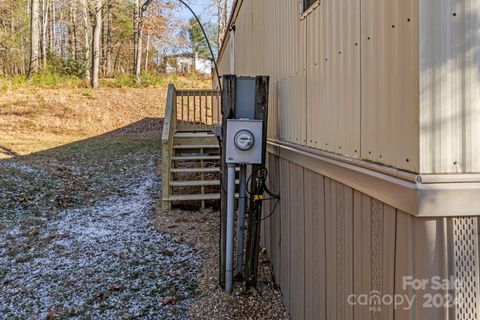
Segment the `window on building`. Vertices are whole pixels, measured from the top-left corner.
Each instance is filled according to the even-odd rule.
[[[303,0],[303,5],[304,3],[303,10],[304,11],[306,11],[308,9],[318,1],[319,0]]]

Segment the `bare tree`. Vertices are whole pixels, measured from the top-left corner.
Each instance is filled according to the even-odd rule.
[[[107,5],[106,13],[106,17],[107,21],[106,20],[105,35],[105,43],[104,47],[105,55],[105,63],[104,67],[105,71],[105,75],[108,77],[113,77],[112,64],[112,49],[113,51],[112,42],[112,34],[113,22],[112,9],[115,1],[108,0]]]
[[[147,34],[147,38],[145,54],[145,65],[144,69],[146,73],[148,70],[149,56],[150,44],[150,40],[151,38],[150,34]]]
[[[39,23],[40,13],[39,0],[31,0],[31,5],[30,9],[31,15],[30,22],[31,32],[30,36],[31,40],[30,53],[30,62],[29,77],[31,78],[34,74],[38,72],[39,68],[39,59],[40,37],[40,27]]]
[[[141,0],[134,0],[134,24],[135,28],[134,43],[134,72],[137,84],[141,82],[140,75],[141,77],[142,56],[143,46],[142,44],[144,15],[149,6],[152,2],[152,0],[148,0],[144,2]]]
[[[222,45],[223,41],[224,41],[225,33],[228,27],[228,20],[229,4],[229,0],[212,0],[214,5],[217,9],[217,23],[218,27],[217,44],[219,49]]]
[[[49,50],[51,53],[55,52],[55,44],[56,46],[55,39],[55,29],[56,15],[55,0],[49,0],[49,36],[48,34],[49,40]]]
[[[43,68],[46,68],[47,64],[47,51],[48,51],[47,47],[48,35],[49,11],[49,0],[43,0],[42,6],[41,25],[42,26],[41,33],[41,54],[42,58]]]
[[[93,89],[97,89],[99,85],[99,78],[100,62],[101,48],[102,14],[102,4],[103,6],[102,0],[96,0],[95,5],[95,22],[93,32],[92,42],[91,73],[91,86]]]
[[[91,32],[91,27],[87,0],[81,0],[82,9],[82,13],[84,41],[84,55],[86,63],[87,63],[86,68],[86,73],[85,75],[87,80],[90,80],[91,58],[90,59],[91,53],[90,38],[89,36]]]
[[[100,5],[96,0],[0,0],[0,73],[5,75],[24,74],[31,76],[46,66],[49,54],[55,53],[56,57],[51,60],[52,71],[85,77],[91,82],[95,59],[100,59],[99,76],[113,77],[117,73],[133,72],[139,82],[141,72],[154,68],[155,52],[162,48],[170,48],[170,53],[184,47],[177,31],[185,27],[184,22],[175,15],[174,8],[179,5],[175,2],[164,0],[102,0]],[[135,37],[131,37],[131,13],[134,6]],[[94,36],[100,32],[100,49],[92,47],[95,42]],[[96,49],[100,52],[99,57],[92,57]],[[101,5],[101,13],[96,9]],[[30,25],[24,25],[27,20]],[[133,47],[136,47],[132,56]]]
[[[69,36],[68,36],[70,52],[70,58],[75,60],[78,59],[78,53],[77,30],[77,1],[72,1],[72,2],[68,8],[68,28],[67,28]]]
[[[134,26],[135,30],[134,39],[134,73],[136,78],[136,82],[139,83],[140,81],[141,67],[142,45],[142,27],[141,10],[142,12],[141,4],[141,0],[134,0]]]

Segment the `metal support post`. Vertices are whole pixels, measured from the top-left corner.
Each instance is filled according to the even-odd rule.
[[[237,231],[237,268],[236,272],[237,276],[241,276],[243,267],[244,236],[244,232],[246,200],[246,177],[247,165],[240,165],[239,188],[238,220]]]
[[[227,208],[226,231],[226,267],[225,288],[225,292],[232,293],[233,289],[233,262],[234,254],[233,250],[234,238],[234,222],[235,200],[235,164],[228,164],[228,174],[227,203]]]

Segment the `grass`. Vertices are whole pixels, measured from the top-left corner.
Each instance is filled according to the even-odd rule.
[[[38,215],[48,212],[53,213],[59,210],[87,204],[93,200],[97,201],[122,192],[117,187],[122,184],[122,180],[138,175],[143,167],[142,162],[147,161],[151,155],[159,155],[161,150],[159,130],[119,134],[109,134],[61,146],[53,149],[22,157],[18,157],[0,162],[0,212],[4,213],[27,212]],[[139,123],[138,126],[142,126],[146,123]]]
[[[177,87],[188,88],[207,88],[211,87],[211,80],[199,75],[191,75],[163,74],[143,73],[141,76],[141,81],[137,84],[134,76],[127,74],[121,74],[114,78],[104,78],[100,79],[100,87],[107,88],[158,88],[165,87],[170,83],[174,83]],[[65,76],[55,72],[49,71],[45,71],[37,74],[30,79],[26,76],[21,75],[8,78],[0,78],[0,90],[4,91],[21,88],[33,88],[50,89],[59,88],[82,89],[89,88],[89,84],[88,80],[72,76]]]
[[[146,118],[163,118],[166,96],[166,88],[169,83],[173,83],[179,88],[207,88],[211,85],[209,80],[196,76],[188,77],[173,75],[154,76],[145,73],[142,87],[135,87],[132,76],[122,76],[115,79],[102,79],[102,87],[97,90],[90,89],[84,80],[62,77],[54,74],[44,73],[37,76],[30,82],[24,77],[15,77],[8,79],[0,79],[0,120],[0,159],[8,158],[14,155],[25,155],[59,146],[102,134],[128,125]]]
[[[165,106],[166,86],[143,88],[104,88],[97,90],[86,88],[70,88],[71,84],[49,88],[50,84],[56,84],[54,78],[39,85],[34,82],[29,83],[17,78],[11,78],[8,90],[0,94],[0,178],[0,213],[28,211],[36,215],[45,212],[53,212],[85,203],[93,199],[102,199],[118,192],[119,180],[134,175],[140,167],[138,162],[160,152],[160,130]]]
[[[51,212],[87,202],[92,198],[107,197],[117,192],[118,180],[136,174],[139,159],[146,159],[145,155],[160,154],[160,131],[165,105],[167,84],[173,82],[179,87],[209,87],[209,81],[196,77],[169,76],[161,77],[145,75],[145,88],[132,87],[131,77],[102,81],[103,88],[96,90],[84,87],[80,80],[62,77],[52,74],[39,74],[30,82],[21,77],[0,80],[0,86],[4,92],[0,93],[0,175],[0,212],[29,210],[34,213]]]

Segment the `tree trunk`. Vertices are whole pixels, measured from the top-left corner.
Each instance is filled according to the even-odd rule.
[[[107,19],[106,42],[106,73],[107,77],[111,77],[113,76],[112,67],[112,49],[113,51],[112,42],[112,14],[111,10],[112,6],[113,5],[109,4],[107,12]]]
[[[47,66],[47,35],[48,31],[49,13],[49,0],[43,0],[42,9],[42,41],[41,39],[42,56],[43,68],[45,69]]]
[[[141,73],[142,51],[142,30],[140,26],[138,32],[138,36],[137,51],[136,58],[135,75],[137,84],[141,82],[141,77],[140,79]]]
[[[134,17],[135,36],[134,39],[135,43],[134,60],[134,70],[135,80],[137,84],[141,81],[140,77],[141,73],[142,51],[142,11],[141,4],[140,0],[135,0]]]
[[[150,43],[150,34],[147,34],[146,50],[145,55],[145,64],[144,71],[147,72],[148,72],[149,57]]]
[[[54,0],[50,0],[50,5],[49,24],[49,50],[51,53],[55,52],[55,30],[56,16],[55,18],[56,13],[55,6],[55,2]]]
[[[40,16],[39,0],[31,0],[31,17],[30,22],[31,32],[30,36],[31,40],[30,53],[30,61],[29,78],[31,78],[34,74],[38,72],[39,66],[39,48],[40,42],[39,31],[39,14]]]
[[[69,33],[69,37],[71,50],[71,58],[75,59],[76,61],[78,58],[78,51],[77,30],[77,23],[76,19],[77,11],[77,7],[76,2],[72,2],[69,8],[69,18],[70,22]]]
[[[93,89],[97,89],[99,85],[99,72],[100,66],[101,44],[102,18],[102,0],[96,0],[95,7],[95,23],[93,32],[92,47],[92,61],[91,82],[91,86]]]
[[[90,18],[88,12],[88,7],[87,0],[81,0],[82,8],[83,27],[84,29],[84,57],[87,65],[86,66],[86,80],[90,80],[91,63],[90,53],[91,51],[90,40],[89,36],[91,27],[90,22]]]

